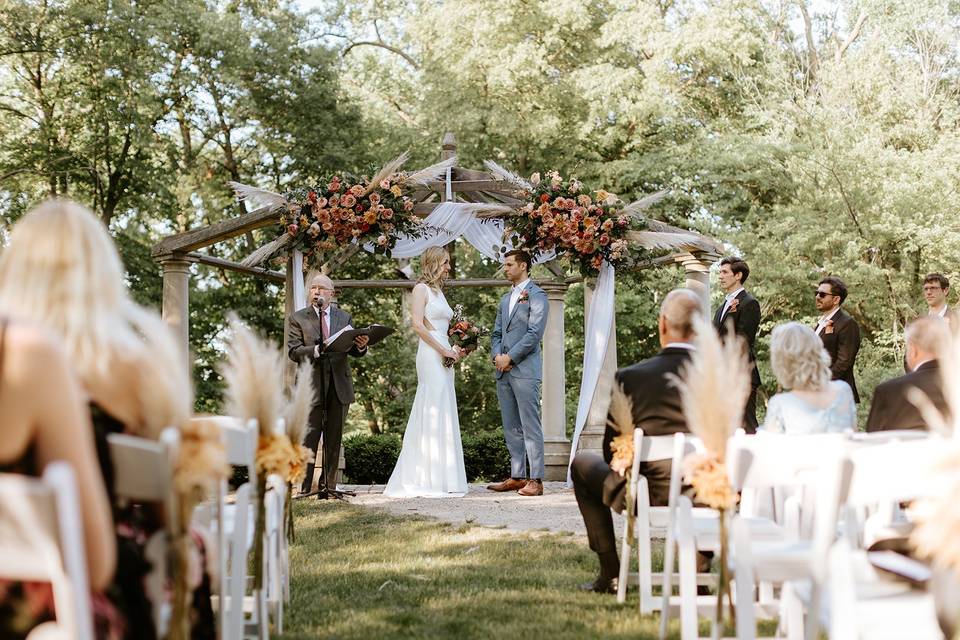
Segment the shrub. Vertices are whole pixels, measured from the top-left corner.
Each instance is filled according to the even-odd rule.
[[[400,453],[401,441],[398,436],[391,434],[358,434],[344,440],[345,474],[349,482],[356,484],[385,484],[389,479]],[[461,435],[467,479],[472,482],[506,478],[510,472],[510,461],[502,433],[499,431],[486,433]]]
[[[360,434],[344,439],[345,474],[351,484],[384,484],[388,481],[399,456],[401,445],[400,438],[392,434]]]
[[[499,480],[510,476],[510,458],[502,432],[498,430],[494,432],[487,432],[462,435],[462,441],[467,477],[469,481]]]

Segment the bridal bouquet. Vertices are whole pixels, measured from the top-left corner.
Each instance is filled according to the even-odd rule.
[[[480,337],[489,335],[489,328],[480,327],[464,315],[462,305],[455,305],[454,313],[448,333],[452,347],[459,347],[466,355],[476,350],[479,344]],[[444,357],[443,362],[444,366],[449,367],[456,362],[448,357]]]

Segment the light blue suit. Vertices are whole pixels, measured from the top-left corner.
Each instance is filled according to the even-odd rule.
[[[546,293],[531,281],[526,286],[527,299],[517,303],[511,315],[509,307],[512,290],[502,297],[491,336],[492,355],[509,354],[513,368],[507,372],[496,371],[498,401],[500,405],[505,439],[511,458],[511,477],[538,479],[544,478],[544,443],[541,421],[540,394],[542,374],[541,342],[546,326],[548,311],[548,299]],[[527,460],[529,460],[529,477],[527,473]]]

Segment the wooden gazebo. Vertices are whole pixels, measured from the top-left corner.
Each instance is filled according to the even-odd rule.
[[[286,317],[293,313],[293,281],[304,275],[293,273],[289,259],[284,273],[255,264],[235,262],[205,254],[202,249],[260,228],[275,225],[277,217],[275,210],[265,207],[228,220],[166,237],[153,247],[152,254],[163,268],[163,318],[177,330],[184,346],[189,344],[189,281],[191,264],[197,263],[247,274],[285,284]],[[547,480],[565,480],[571,444],[566,435],[565,395],[564,302],[568,286],[583,279],[567,274],[556,260],[544,264],[553,277],[535,280],[547,293],[549,301],[548,323],[543,342],[544,373],[542,402]],[[520,205],[515,187],[485,172],[453,166],[450,181],[438,180],[416,193],[415,213],[425,218],[450,192],[454,200],[465,202],[486,202],[510,205]],[[645,263],[645,267],[679,265],[685,270],[686,286],[702,294],[705,310],[709,311],[709,268],[719,257],[723,247],[717,242],[699,234],[654,221],[649,225],[652,232],[682,233],[696,238],[680,251]],[[579,448],[599,450],[606,419],[607,401],[616,365],[616,340],[610,340],[590,414],[580,439]],[[336,288],[395,288],[401,290],[405,309],[415,281],[407,279],[391,280],[333,280]],[[449,287],[508,287],[510,282],[499,279],[461,279],[448,282]],[[332,257],[323,267],[325,272],[335,273],[338,267],[358,251],[357,245],[351,245]],[[447,132],[442,141],[441,159],[456,157],[456,145],[453,134]],[[591,283],[584,281],[586,313],[591,303]]]

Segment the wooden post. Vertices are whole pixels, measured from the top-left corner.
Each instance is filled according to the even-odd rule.
[[[185,354],[189,354],[189,282],[191,261],[182,254],[169,254],[160,258],[163,271],[162,300],[162,319],[175,329]]]
[[[549,303],[548,319],[543,341],[543,384],[542,397],[543,431],[545,451],[545,480],[566,481],[571,443],[566,436],[565,389],[564,300],[568,285],[563,282],[545,282],[540,285],[547,294]]]
[[[578,451],[589,451],[601,453],[611,392],[617,367],[616,338],[616,323],[614,315],[609,329],[610,333],[600,375],[595,389],[586,421],[578,442]],[[585,326],[589,314],[594,292],[590,283],[585,279],[584,284],[584,320]]]

